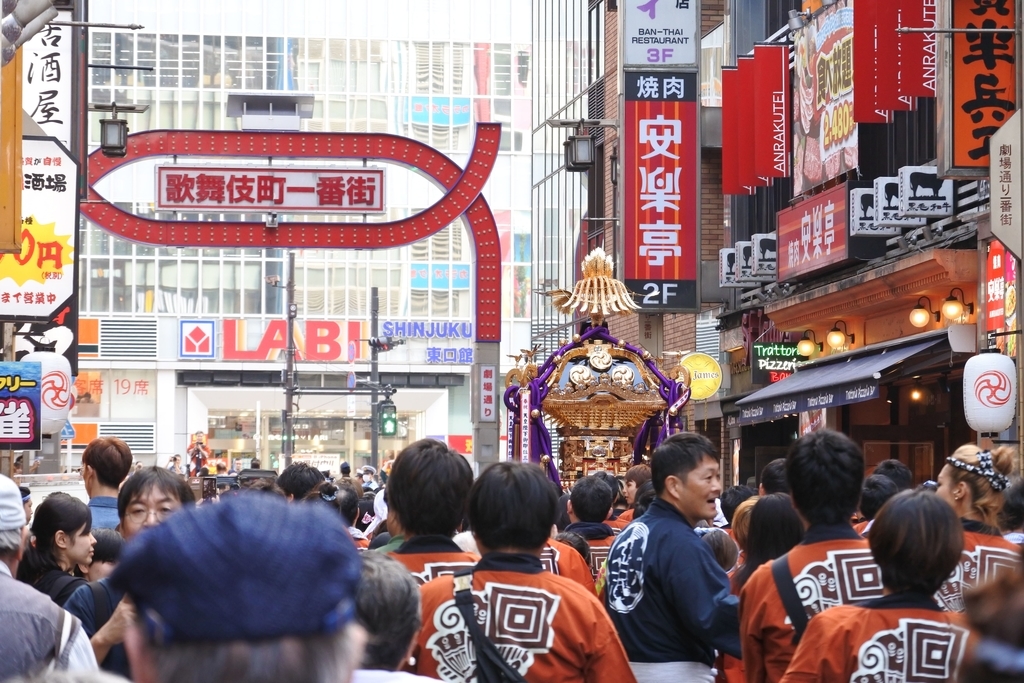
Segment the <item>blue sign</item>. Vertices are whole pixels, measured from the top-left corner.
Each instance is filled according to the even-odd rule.
[[[60,436],[60,440],[71,440],[75,438],[76,432],[71,422],[67,420],[61,431]]]
[[[410,287],[414,289],[429,289],[431,267],[425,263],[411,266],[410,283]]]
[[[431,97],[424,96],[414,96],[409,98],[405,122],[423,125],[431,124],[441,125],[468,126],[471,122],[471,116],[472,106],[470,98]]]
[[[381,323],[382,336],[391,336],[407,338],[418,338],[431,339],[435,338],[448,339],[473,339],[473,328],[472,323],[462,322],[434,322],[412,321],[385,321]]]
[[[469,264],[455,264],[450,266],[445,264],[443,265],[435,265],[431,267],[431,287],[435,289],[448,289],[449,285],[453,289],[470,289],[470,268]]]
[[[38,450],[41,446],[41,364],[26,362],[0,362],[0,449],[13,450]]]
[[[351,371],[347,373],[347,389],[355,389],[357,382],[357,377],[355,372]]]

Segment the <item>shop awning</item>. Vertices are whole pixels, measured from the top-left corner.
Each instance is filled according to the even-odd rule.
[[[740,409],[739,424],[749,424],[766,421],[800,412],[840,406],[874,399],[879,396],[879,386],[882,375],[901,363],[940,345],[949,345],[946,336],[942,335],[910,345],[894,347],[888,346],[868,354],[850,357],[843,361],[819,364],[799,370],[789,377],[762,389],[736,402]]]

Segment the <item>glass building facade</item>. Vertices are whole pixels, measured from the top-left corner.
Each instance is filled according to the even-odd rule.
[[[238,130],[241,120],[226,115],[229,94],[263,91],[295,91],[314,95],[313,118],[302,121],[302,131],[389,133],[411,137],[441,150],[462,166],[473,143],[475,122],[497,121],[503,124],[499,158],[484,192],[499,225],[502,259],[502,355],[529,345],[533,282],[530,139],[535,128],[531,9],[509,1],[433,0],[297,0],[288,4],[266,0],[185,0],[157,3],[140,0],[90,0],[90,21],[142,25],[141,31],[94,29],[89,32],[88,63],[112,67],[88,69],[89,102],[150,105],[146,113],[128,115],[132,134],[155,129]],[[231,249],[198,249],[136,245],[87,223],[79,245],[81,318],[103,321],[158,321],[161,335],[179,320],[246,321],[246,342],[255,348],[269,322],[283,317],[286,252],[241,246]],[[299,319],[367,324],[370,287],[379,287],[381,321],[473,322],[473,243],[461,220],[430,238],[401,248],[374,251],[302,250],[297,253],[296,298]],[[181,373],[199,366],[160,346],[150,365],[139,360],[137,372],[154,373],[154,387],[174,386],[178,394],[172,435],[157,405],[131,414],[132,419],[156,423],[156,455],[183,451],[187,436],[207,419],[234,424],[218,401],[204,401],[203,386],[182,386]],[[447,409],[413,410],[408,423],[419,426],[409,439],[430,435],[470,434],[468,371],[466,354],[433,354],[429,340],[413,340],[382,357],[382,373],[390,368],[412,375],[437,373],[439,359],[454,361],[442,371],[465,376],[465,383],[448,388]],[[141,161],[111,174],[96,186],[100,194],[123,209],[144,216],[172,219],[264,221],[263,214],[156,214],[154,166],[176,162],[165,158]],[[392,220],[420,212],[441,197],[441,191],[416,172],[387,164],[387,211],[367,221]],[[83,373],[114,372],[102,345],[94,360],[83,356]],[[346,373],[345,362],[316,364],[317,374]],[[99,112],[90,118],[90,144],[99,146]],[[331,161],[285,162],[275,159],[274,164],[323,166]],[[238,395],[238,411],[253,411],[244,393]],[[445,424],[415,417],[444,413]],[[219,159],[221,165],[241,165],[252,161]],[[158,381],[160,373],[176,373],[176,381]],[[228,341],[223,333],[216,342],[219,354]],[[267,369],[269,363],[252,363],[253,369]],[[108,408],[109,419],[125,419]]]

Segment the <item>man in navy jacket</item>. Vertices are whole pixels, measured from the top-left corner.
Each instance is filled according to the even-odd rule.
[[[739,658],[738,597],[731,595],[728,577],[717,563],[708,545],[702,543],[693,529],[698,522],[715,517],[715,502],[722,490],[718,456],[708,438],[686,432],[669,437],[655,450],[652,460],[652,481],[657,497],[646,513],[618,535],[608,557],[605,605],[620,636],[637,679],[652,683],[683,680],[713,682],[712,666],[716,649]]]

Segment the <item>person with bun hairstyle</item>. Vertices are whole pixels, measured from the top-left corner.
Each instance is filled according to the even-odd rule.
[[[892,683],[954,680],[966,653],[969,634],[962,615],[941,610],[934,595],[960,559],[964,538],[956,514],[929,491],[906,491],[887,501],[877,516],[868,539],[872,556],[881,573],[885,596],[855,605],[839,605],[812,618],[780,683],[799,683],[881,681]]]
[[[937,594],[941,605],[948,610],[961,613],[965,610],[964,592],[992,580],[1004,572],[1014,570],[1020,566],[1020,547],[1002,537],[999,527],[999,514],[1003,505],[1003,492],[1008,486],[1013,464],[1013,451],[1006,447],[984,450],[973,444],[964,444],[948,458],[938,477],[937,496],[947,503],[961,520],[964,540],[961,559]]]
[[[305,496],[304,501],[321,503],[327,505],[340,514],[347,526],[349,534],[360,553],[368,548],[369,542],[365,535],[354,526],[358,513],[359,493],[345,481],[343,480],[341,487],[331,482],[322,482]]]

